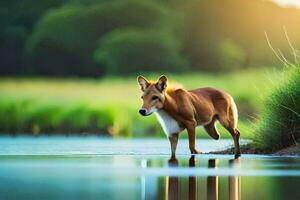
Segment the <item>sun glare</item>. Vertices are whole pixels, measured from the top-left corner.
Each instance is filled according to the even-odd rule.
[[[272,0],[282,6],[287,7],[296,7],[300,9],[300,0]]]

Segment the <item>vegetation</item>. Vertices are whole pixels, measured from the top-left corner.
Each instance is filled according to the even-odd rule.
[[[285,25],[296,47],[300,44],[299,27],[300,11],[293,8],[283,8],[270,1],[254,0],[222,0],[192,0],[188,1],[182,0],[171,1],[159,0],[153,1],[139,0],[46,0],[37,2],[33,0],[2,0],[0,4],[0,56],[0,75],[28,75],[100,77],[108,74],[121,75],[131,73],[136,70],[160,72],[162,64],[164,70],[171,72],[180,72],[188,68],[194,71],[219,71],[238,70],[246,67],[275,65],[274,58],[267,45],[264,36],[264,31],[268,31],[272,42],[286,55],[289,48],[283,40],[281,31],[282,25]],[[127,48],[128,63],[119,64],[124,61],[118,52],[123,52]],[[157,47],[157,54],[153,54],[153,47],[149,46],[150,41],[161,43]],[[132,44],[132,36],[139,34],[139,40]],[[141,66],[136,65],[145,63],[150,60],[153,65]],[[109,71],[112,65],[123,70]],[[140,55],[132,59],[135,53]],[[111,63],[114,58],[117,63]],[[140,49],[146,50],[144,54]],[[111,50],[116,47],[116,52]]]
[[[51,0],[38,1],[29,0],[3,0],[0,4],[0,75],[18,75],[22,77],[39,75],[48,76],[72,76],[68,79],[52,78],[1,78],[0,83],[0,132],[9,133],[95,133],[124,136],[162,135],[160,127],[153,116],[146,120],[138,115],[139,102],[139,91],[134,76],[141,72],[157,79],[158,73],[172,73],[170,78],[181,82],[188,88],[207,86],[223,88],[231,93],[237,102],[241,119],[240,128],[243,136],[250,137],[251,124],[257,117],[257,113],[263,112],[255,132],[254,140],[257,147],[273,151],[297,143],[300,136],[300,108],[297,103],[300,99],[300,67],[292,66],[281,80],[278,69],[266,75],[262,66],[274,66],[274,57],[270,51],[263,33],[267,31],[273,44],[280,50],[280,55],[286,55],[287,60],[294,55],[289,54],[290,40],[287,45],[281,30],[285,24],[296,47],[300,45],[299,25],[300,13],[298,9],[280,7],[270,1],[252,0],[207,0],[173,1],[157,0],[153,1],[141,0]],[[271,88],[275,88],[265,102],[265,108],[261,101]],[[76,79],[77,75],[89,77],[85,79]],[[103,79],[91,79],[91,77],[103,77]]]
[[[33,66],[40,66],[38,73],[50,75],[91,75],[96,76],[103,75],[103,66],[96,66],[93,57],[93,53],[97,46],[97,41],[104,36],[114,30],[118,30],[122,34],[122,28],[128,27],[151,28],[160,28],[162,21],[167,21],[168,14],[168,9],[163,6],[153,2],[133,0],[127,0],[125,1],[113,1],[97,5],[83,6],[67,6],[48,12],[45,16],[41,18],[27,44],[27,51],[30,56]],[[125,43],[121,43],[123,48],[129,47]]]
[[[275,62],[274,57],[267,44],[264,32],[268,32],[271,40],[274,45],[281,50],[287,59],[292,58],[289,45],[286,42],[281,28],[285,25],[296,48],[300,43],[299,30],[296,19],[300,18],[300,13],[298,9],[292,8],[283,8],[278,6],[271,1],[251,0],[242,1],[240,0],[225,0],[221,1],[217,0],[192,0],[183,2],[182,8],[184,15],[183,41],[185,52],[189,59],[193,69],[220,70],[224,67],[223,63],[219,61],[219,47],[225,41],[231,41],[240,48],[245,55],[244,63],[239,67],[252,66],[250,67],[279,64]]]
[[[271,151],[275,151],[294,145],[298,144],[300,137],[300,70],[300,66],[290,66],[290,68],[286,70],[285,74],[284,79],[272,92],[270,96],[266,99],[265,103],[265,107],[258,123],[254,141],[257,147]]]
[[[181,53],[180,45],[176,40],[173,35],[168,32],[160,32],[145,30],[134,30],[130,29],[130,30],[115,31],[109,34],[102,39],[99,45],[99,49],[95,53],[95,59],[99,64],[103,64],[105,67],[105,72],[108,74],[134,74],[138,72],[151,72],[155,71],[164,72],[171,70],[175,72],[186,70],[189,67],[186,59],[182,57]],[[143,59],[136,59],[141,58]]]
[[[1,78],[0,83],[0,132],[9,134],[16,133],[21,133],[38,134],[42,133],[53,134],[57,133],[82,134],[86,133],[101,134],[108,134],[116,136],[131,136],[138,137],[151,135],[164,137],[160,126],[156,120],[155,116],[151,116],[147,118],[143,117],[138,114],[138,110],[141,106],[140,93],[141,93],[134,77],[128,78],[107,77],[101,80],[95,79],[62,79],[16,78]],[[278,80],[280,76],[280,71],[260,70],[247,70],[239,71],[228,74],[215,74],[207,73],[176,75],[177,74],[167,74],[170,79],[183,83],[186,88],[192,88],[208,86],[223,88],[232,94],[236,101],[240,111],[240,118],[239,127],[241,130],[243,138],[249,138],[252,132],[252,128],[253,117],[261,110],[260,98],[267,94],[271,87],[267,77],[272,77],[272,80]],[[147,78],[156,79],[160,74],[148,74]],[[230,134],[223,130],[222,137],[230,137]],[[207,137],[207,134],[199,133],[198,137]]]

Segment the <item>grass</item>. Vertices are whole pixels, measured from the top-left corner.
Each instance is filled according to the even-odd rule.
[[[265,108],[262,113],[262,115],[257,125],[256,133],[254,137],[254,141],[257,147],[271,151],[275,151],[294,145],[298,144],[300,137],[300,70],[300,66],[291,66],[284,72],[283,76],[284,80],[276,87],[264,102]]]
[[[122,78],[118,77],[107,77],[103,79],[82,79],[76,78],[68,79],[46,78],[8,78],[0,79],[0,132],[9,134],[22,133],[38,134],[43,133],[53,134],[64,133],[70,134],[79,133],[86,133],[107,134],[117,136],[142,137],[145,136],[164,136],[160,127],[154,116],[143,118],[137,112],[141,105],[140,93],[135,77]],[[235,99],[238,105],[240,112],[240,118],[239,127],[242,133],[242,137],[250,137],[252,133],[252,124],[253,120],[262,109],[261,99],[273,88],[275,84],[280,78],[281,71],[277,70],[268,68],[270,69],[249,69],[226,74],[214,74],[202,73],[178,75],[172,74],[167,74],[170,80],[175,80],[183,85],[188,89],[208,86],[221,88],[229,92]],[[155,79],[160,75],[157,74],[150,74],[145,77]],[[207,137],[206,134],[200,133],[198,137]],[[228,137],[231,136],[227,133],[221,136]]]

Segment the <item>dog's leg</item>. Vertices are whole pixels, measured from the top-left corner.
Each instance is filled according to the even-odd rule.
[[[176,160],[176,149],[178,141],[178,135],[179,135],[178,133],[174,133],[174,134],[169,135],[169,139],[171,148],[171,159],[169,160],[173,161],[171,160]]]
[[[232,136],[234,140],[235,150],[235,158],[241,157],[240,156],[241,154],[239,142],[240,134],[239,130],[236,128],[234,130],[234,135]]]
[[[239,130],[236,127],[237,122],[237,118],[232,117],[230,114],[231,118],[229,118],[224,115],[219,115],[219,120],[223,127],[227,129],[230,133],[234,141],[235,149],[235,158],[238,158],[241,154],[239,142],[240,134]]]
[[[213,139],[218,140],[220,136],[220,135],[217,129],[216,128],[215,123],[216,119],[214,118],[210,123],[204,126],[204,128],[206,131]]]
[[[195,154],[202,153],[196,149],[196,143],[195,145],[196,140],[195,142],[196,138],[196,132],[195,128],[196,130],[195,126],[191,126],[187,127],[187,129],[189,142],[189,146],[191,153],[191,154]]]
[[[241,157],[240,156],[241,154],[239,142],[240,134],[239,130],[236,128],[227,128],[225,127],[230,133],[234,141],[235,151],[235,158]]]

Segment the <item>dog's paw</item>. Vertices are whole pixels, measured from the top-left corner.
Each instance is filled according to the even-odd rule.
[[[199,154],[204,153],[196,149],[191,149],[191,154]]]

